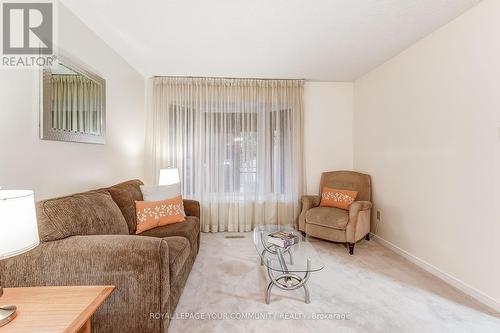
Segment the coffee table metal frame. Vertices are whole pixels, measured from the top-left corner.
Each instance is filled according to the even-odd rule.
[[[271,280],[266,290],[266,296],[265,300],[267,304],[269,304],[272,287],[275,286],[283,290],[295,290],[302,287],[305,292],[305,303],[310,304],[310,293],[307,284],[311,271],[311,258],[307,258],[307,267],[305,275],[303,277],[289,271],[285,261],[284,256],[287,252],[290,258],[290,263],[293,264],[293,254],[291,250],[292,246],[283,248],[273,244],[268,244],[264,239],[264,234],[261,230],[261,242],[264,248],[261,254],[261,265],[264,265],[264,259],[266,252],[276,256],[280,265],[279,275],[275,276],[271,267],[271,258],[266,258],[267,262],[267,272],[270,279]]]

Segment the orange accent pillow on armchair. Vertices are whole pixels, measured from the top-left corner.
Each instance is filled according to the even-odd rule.
[[[343,190],[325,187],[324,187],[322,191],[320,206],[327,207],[339,208],[340,209],[349,210],[349,206],[354,202],[358,193],[357,191]]]
[[[159,201],[135,201],[137,220],[137,226],[136,235],[156,227],[185,221],[185,215],[182,196],[177,196],[177,197],[170,199]]]

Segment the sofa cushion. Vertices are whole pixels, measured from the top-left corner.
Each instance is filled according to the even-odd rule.
[[[165,239],[167,242],[169,250],[169,259],[170,275],[170,279],[172,282],[179,273],[186,263],[186,261],[189,257],[190,253],[190,243],[186,238],[177,236],[167,237]]]
[[[129,234],[134,234],[136,230],[137,221],[136,220],[135,201],[142,201],[143,199],[142,193],[139,187],[144,184],[139,180],[132,180],[122,183],[121,183],[105,189],[109,192],[121,211],[123,215],[128,226]]]
[[[41,241],[51,241],[65,238],[70,236],[83,235],[95,235],[128,234],[128,229],[127,224],[120,210],[108,192],[98,190],[42,201],[37,203],[37,216],[39,232]]]
[[[183,201],[181,195],[174,198],[160,201],[135,201],[136,208],[137,222],[136,234],[139,234],[143,232],[157,227],[175,223],[185,222],[185,215],[183,205]]]
[[[330,207],[342,209],[349,210],[350,205],[353,203],[356,198],[358,191],[342,190],[332,188],[324,187],[321,195],[321,199],[320,206],[325,207]]]
[[[345,230],[349,219],[349,215],[348,211],[336,208],[326,207],[318,207],[310,209],[306,213],[306,223],[308,223],[331,228],[342,230]]]
[[[178,223],[161,226],[145,231],[140,234],[142,236],[146,236],[163,238],[167,237],[178,236],[186,238],[189,242],[191,246],[191,250],[195,252],[192,253],[197,253],[199,244],[200,225],[199,218],[191,216],[186,216],[186,221]]]

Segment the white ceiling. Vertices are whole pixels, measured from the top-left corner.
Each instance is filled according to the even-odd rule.
[[[149,0],[145,1],[119,0],[63,0],[61,1],[144,76],[170,75],[281,78],[302,78],[314,80],[341,81],[352,81],[403,50],[413,43],[459,15],[481,0]]]

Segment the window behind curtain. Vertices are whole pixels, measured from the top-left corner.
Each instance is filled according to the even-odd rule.
[[[294,224],[299,211],[299,200],[302,193],[303,176],[302,161],[302,146],[303,82],[299,80],[277,80],[157,77],[152,79],[151,109],[148,115],[147,138],[147,165],[151,178],[156,179],[160,168],[177,167],[180,172],[184,196],[200,201],[201,207],[201,222],[203,231],[248,231],[258,224]]]
[[[183,180],[184,195],[194,195],[201,190],[196,187],[192,174],[194,161],[201,160],[204,166],[208,164],[217,165],[223,181],[210,181],[205,191],[221,193],[251,193],[256,190],[257,176],[257,163],[259,146],[257,139],[260,131],[269,131],[268,142],[264,143],[271,149],[264,153],[264,158],[269,161],[265,166],[271,176],[269,182],[266,186],[269,193],[284,194],[286,173],[285,163],[292,160],[291,150],[284,146],[292,140],[286,136],[285,128],[290,125],[287,120],[290,116],[291,110],[270,111],[266,116],[267,123],[259,127],[257,121],[257,111],[251,112],[234,112],[225,115],[219,112],[199,112],[195,109],[170,104],[168,114],[170,126],[170,144],[179,147],[194,147],[198,141],[211,139],[212,149],[217,149],[225,152],[216,156],[204,150],[180,149],[180,157],[184,162],[184,167],[186,174]],[[179,131],[186,131],[188,135],[180,135]],[[199,121],[198,117],[204,117],[203,121]]]

